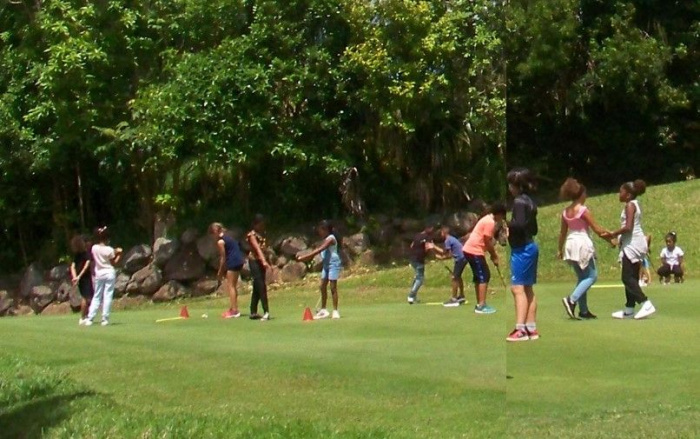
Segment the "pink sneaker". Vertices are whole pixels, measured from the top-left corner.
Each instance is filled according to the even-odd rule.
[[[529,331],[531,330],[526,329],[527,334],[530,340],[536,340],[540,338],[540,336],[537,330]]]
[[[506,339],[507,341],[511,342],[528,341],[530,338],[526,332],[518,329],[514,329],[508,336]]]
[[[241,316],[240,312],[238,310],[234,310],[230,309],[228,310],[222,314],[223,319],[237,318]]]

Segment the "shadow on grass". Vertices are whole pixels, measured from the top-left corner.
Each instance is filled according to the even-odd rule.
[[[35,396],[31,399],[0,410],[0,438],[32,439],[44,437],[47,429],[57,425],[71,417],[74,411],[83,410],[71,404],[75,401],[83,398],[95,396],[96,392],[82,391],[65,394],[46,396],[48,395]]]

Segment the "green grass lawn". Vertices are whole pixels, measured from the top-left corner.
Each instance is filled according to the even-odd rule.
[[[609,316],[623,304],[623,288],[593,289],[588,302],[599,318],[596,322],[567,320],[559,300],[574,286],[571,270],[554,258],[559,205],[541,209],[542,282],[538,286],[540,340],[506,346],[504,339],[513,322],[512,300],[494,275],[492,303],[500,312],[491,316],[474,316],[471,304],[454,310],[426,304],[446,299],[449,278],[440,261],[429,264],[421,305],[404,304],[412,270],[405,266],[349,276],[341,281],[341,321],[301,322],[304,307],[316,304],[314,282],[273,291],[271,302],[273,321],[221,320],[224,299],[202,299],[114,312],[112,327],[78,327],[76,316],[0,318],[0,438],[77,437],[173,437],[308,438],[312,437],[387,438],[696,437],[700,420],[700,342],[700,284],[692,272],[698,261],[697,217],[688,204],[699,196],[700,184],[693,182],[650,189],[642,200],[647,230],[659,235],[668,228],[676,229],[688,257],[689,276],[685,284],[665,286],[654,283],[647,290],[659,312],[646,321],[616,321]],[[614,226],[621,207],[611,195],[590,200],[590,205],[602,224]],[[600,265],[605,267],[600,284],[620,283],[615,251],[601,248]],[[189,305],[190,320],[156,324],[155,319],[176,316],[182,303]],[[674,220],[673,203],[681,210],[683,221]]]

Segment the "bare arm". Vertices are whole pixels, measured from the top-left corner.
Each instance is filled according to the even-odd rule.
[[[485,241],[485,247],[488,252],[491,256],[492,261],[495,266],[499,266],[499,260],[498,255],[495,249],[494,242],[495,241],[493,237],[486,236],[484,237]]]
[[[600,237],[607,240],[609,242],[611,238],[605,238],[609,236],[608,231],[603,228],[599,225],[597,223],[594,218],[592,214],[589,210],[586,210],[583,215],[583,218],[594,232]]]
[[[111,261],[112,265],[114,265],[118,264],[121,258],[123,252],[122,248],[116,248],[114,251],[115,255],[112,259]]]
[[[319,254],[332,245],[332,244],[335,239],[331,240],[327,238],[326,239],[322,244],[318,247],[309,253],[298,259],[302,261],[306,261],[310,260],[314,257]]]
[[[563,217],[559,220],[561,221],[560,226],[560,232],[558,240],[558,251],[557,255],[560,260],[563,256],[563,250],[566,238],[566,234],[568,230],[568,226]]]
[[[219,239],[218,241],[217,239],[217,246],[219,253],[219,267],[217,272],[217,276],[220,278],[224,276],[225,270],[225,247],[223,239]]]

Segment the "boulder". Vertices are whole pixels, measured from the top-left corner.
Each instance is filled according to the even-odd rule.
[[[266,284],[270,285],[273,284],[278,284],[282,282],[281,279],[281,269],[275,266],[271,266],[266,272]]]
[[[447,216],[445,223],[447,225],[451,228],[451,233],[458,238],[468,233],[473,227],[478,219],[478,216],[472,212],[458,211],[460,212],[455,212]]]
[[[215,292],[220,286],[218,280],[213,278],[202,278],[192,283],[191,288],[191,294],[193,297],[206,296],[211,294]]]
[[[312,260],[307,266],[311,271],[317,273],[322,271],[323,265],[323,257],[319,254],[315,256]]]
[[[279,247],[279,253],[289,258],[293,258],[296,254],[308,248],[307,242],[304,237],[295,236],[291,236],[282,240]]]
[[[365,251],[360,255],[359,256],[356,261],[357,261],[358,265],[364,266],[368,266],[375,265],[376,263],[375,252],[371,249],[369,249]]]
[[[180,241],[183,245],[188,245],[195,244],[199,236],[199,232],[195,229],[193,228],[189,228],[183,232],[181,236]]]
[[[10,294],[5,290],[0,290],[0,316],[4,316],[4,315],[8,314],[13,305],[14,301]]]
[[[20,316],[25,316],[34,314],[32,307],[25,305],[19,305],[11,311],[13,315]]]
[[[28,299],[33,288],[42,284],[43,282],[43,271],[40,265],[36,263],[32,263],[25,271],[22,278],[20,285],[19,292],[19,297],[22,299]]]
[[[154,294],[152,298],[153,302],[164,302],[171,301],[178,298],[184,297],[189,294],[183,285],[176,281],[171,280],[164,285]]]
[[[60,282],[66,280],[71,280],[70,269],[70,265],[66,264],[61,264],[52,268],[47,274],[47,279],[52,282]]]
[[[121,272],[116,275],[115,286],[114,297],[117,298],[122,297],[126,292],[128,284],[131,279],[131,275]]]
[[[161,268],[165,266],[170,259],[175,255],[179,247],[178,241],[165,238],[161,237],[156,240],[153,247],[153,261],[157,266]]]
[[[30,294],[29,304],[33,311],[37,314],[41,313],[42,310],[55,300],[56,294],[54,290],[49,286],[44,285],[40,285],[32,288]]]
[[[149,296],[154,294],[163,285],[163,278],[160,269],[154,265],[151,264],[135,273],[131,278],[126,288],[126,293],[130,295],[145,295]]]
[[[307,270],[306,264],[299,262],[291,262],[282,268],[280,275],[281,282],[292,282],[297,281],[303,279],[306,274]]]
[[[71,314],[72,310],[69,302],[64,302],[62,303],[54,303],[50,304],[46,307],[45,307],[41,313],[41,315],[58,315]]]
[[[277,258],[276,263],[275,265],[280,268],[284,267],[289,261],[287,257],[282,255]]]
[[[216,268],[218,268],[219,252],[216,241],[213,237],[209,235],[205,235],[196,240],[196,245],[199,256],[208,264],[211,266],[212,262],[216,264]]]
[[[71,288],[68,302],[73,310],[79,310],[81,305],[82,299],[82,297],[77,286]]]
[[[70,300],[71,292],[73,289],[77,289],[77,287],[74,287],[72,283],[68,281],[63,281],[56,285],[55,290],[56,298],[55,300],[60,303],[67,302]]]
[[[152,247],[142,244],[133,247],[126,252],[122,258],[123,268],[124,272],[132,274],[147,266],[150,262],[153,255]]]
[[[206,270],[206,266],[205,262],[198,253],[196,246],[187,246],[181,248],[168,262],[165,266],[164,271],[166,280],[174,280],[183,282],[196,280],[204,277]]]
[[[358,256],[369,248],[369,236],[364,233],[359,233],[344,237],[343,242],[343,248],[346,248],[352,257]]]

